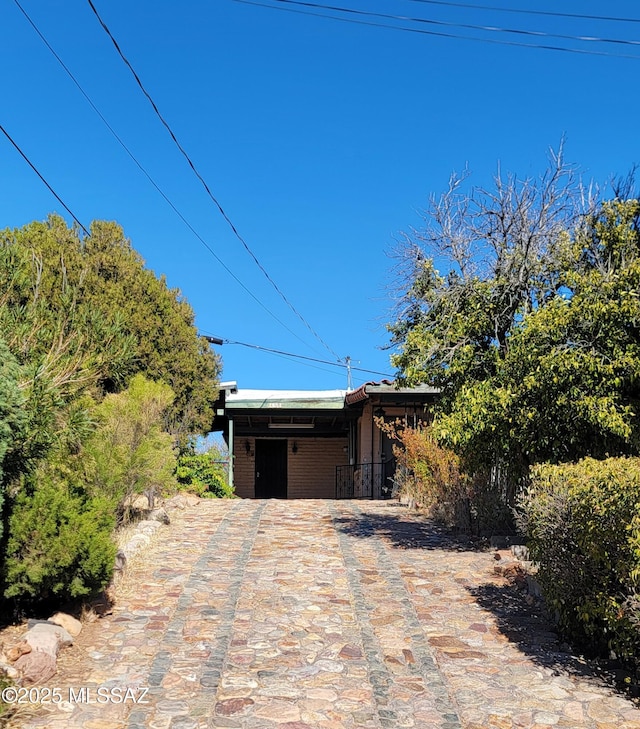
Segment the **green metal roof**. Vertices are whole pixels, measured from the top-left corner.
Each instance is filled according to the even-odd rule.
[[[227,396],[225,406],[227,411],[252,409],[259,410],[270,410],[274,409],[283,410],[344,410],[346,390],[324,390],[318,391],[296,390],[238,390],[238,392]]]

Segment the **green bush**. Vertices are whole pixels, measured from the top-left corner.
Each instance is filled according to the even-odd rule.
[[[179,457],[176,472],[179,488],[202,497],[219,498],[227,498],[233,496],[233,491],[228,483],[226,474],[218,452],[214,450],[203,454],[186,454]]]
[[[25,601],[67,600],[96,593],[109,583],[111,578],[116,551],[111,535],[115,527],[114,501],[103,496],[91,497],[75,481],[71,472],[61,467],[45,466],[36,471],[28,488],[24,488],[16,497],[9,522],[9,533],[5,566],[5,597]]]
[[[620,457],[600,461],[588,458],[575,464],[543,465],[533,468],[530,489],[520,498],[518,522],[529,539],[531,557],[539,566],[538,578],[550,608],[556,611],[562,632],[588,650],[602,654],[611,651],[622,660],[638,663],[640,654],[640,631],[638,627],[636,590],[640,576],[640,458]]]
[[[12,468],[6,469],[5,460],[9,454],[10,460],[16,460],[14,450],[17,436],[23,429],[25,419],[23,407],[23,397],[18,384],[20,371],[17,362],[10,352],[1,336],[0,339],[0,540],[2,539],[4,522],[3,511],[5,484],[12,475]]]
[[[147,493],[152,500],[155,495],[176,489],[174,474],[176,463],[172,436],[162,429],[164,417],[173,400],[173,392],[169,386],[160,382],[154,382],[139,374],[133,377],[127,389],[120,393],[109,395],[94,410],[99,424],[86,446],[87,479],[91,484],[92,493],[114,499],[118,505],[118,521],[125,524],[130,518],[129,510],[131,499],[136,494]]]

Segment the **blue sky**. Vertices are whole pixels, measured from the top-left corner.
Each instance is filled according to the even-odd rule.
[[[350,355],[356,367],[391,374],[385,324],[392,316],[393,260],[389,255],[401,233],[419,225],[430,194],[444,191],[451,171],[470,167],[474,184],[488,184],[498,165],[523,177],[543,172],[548,150],[566,136],[565,156],[580,167],[584,179],[603,183],[640,162],[640,99],[636,90],[640,66],[640,23],[537,16],[407,0],[344,0],[335,6],[442,22],[634,41],[637,45],[587,42],[354,16],[350,18],[480,39],[547,45],[632,56],[592,55],[512,46],[348,23],[288,10],[327,12],[266,0],[264,7],[227,0],[95,0],[94,4],[233,224],[291,303],[320,338],[322,343],[285,303],[250,258],[171,141],[85,0],[19,0],[25,10],[123,141],[179,211],[246,288],[240,286],[185,225],[125,153],[11,0],[0,4],[2,83],[1,123],[83,224],[95,219],[117,220],[149,266],[181,291],[194,308],[199,330],[225,339],[329,361]],[[224,364],[223,378],[246,388],[345,388],[345,369],[227,344],[219,348]],[[21,226],[55,211],[72,220],[6,139],[0,135],[0,228]],[[566,0],[562,12],[640,19],[637,0]],[[516,9],[561,10],[552,0],[470,0],[470,4]],[[380,375],[354,371],[353,386]]]

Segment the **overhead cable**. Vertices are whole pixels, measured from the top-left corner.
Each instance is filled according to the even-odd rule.
[[[232,0],[238,3],[327,19],[343,22],[418,34],[457,40],[465,40],[496,45],[555,51],[576,54],[640,60],[640,55],[625,54],[545,44],[536,44],[490,38],[485,38],[397,25],[386,23],[370,21],[354,17],[345,17],[318,12],[314,9],[332,12],[341,12],[352,15],[367,16],[380,16],[400,21],[411,21],[411,18],[399,16],[389,16],[333,6],[290,0],[272,0],[278,3],[285,3],[287,6],[269,4],[255,0]],[[523,31],[477,26],[476,29],[492,30],[504,32],[527,33]],[[461,25],[420,19],[425,23],[448,25]],[[640,43],[636,41],[611,40],[614,42],[635,45]],[[286,7],[292,5],[301,7]],[[581,40],[576,37],[571,37],[577,40]]]
[[[53,195],[85,233],[88,237],[90,234],[87,229],[64,202],[60,196],[55,191],[36,167],[2,125],[0,123],[0,130],[32,169]]]
[[[258,345],[227,339],[222,339],[223,344],[237,345],[257,350],[303,360],[339,367],[346,369],[350,366],[343,362],[335,362],[298,354],[283,351]],[[351,370],[372,374],[380,375],[386,377],[394,377],[387,373],[351,366]],[[206,338],[213,339],[211,336]]]
[[[631,23],[640,23],[640,19],[636,18],[629,18],[606,16],[593,15],[574,13],[516,8],[477,5],[464,3],[450,2],[443,0],[407,0],[409,1],[432,5],[480,10],[522,14],[552,17],[561,17],[577,19]]]
[[[172,201],[160,187],[118,134],[113,128],[92,100],[71,71],[63,61],[22,6],[18,0],[13,0],[16,5],[45,45],[68,75],[85,99],[107,128],[112,135],[173,211],[200,242],[218,262],[222,267],[257,304],[277,322],[293,335],[297,339],[304,344],[305,342],[270,310],[242,281],[225,263],[215,252],[202,236],[197,232]]]
[[[266,270],[222,207],[218,199],[214,196],[205,180],[198,171],[194,163],[177,138],[171,127],[162,115],[152,97],[145,87],[131,64],[124,54],[115,38],[98,12],[92,0],[87,0],[89,5],[103,29],[111,41],[120,57],[132,74],[138,86],[151,105],[156,115],[168,132],[171,138],[204,188],[207,194],[231,229],[234,235],[242,245],[269,282],[291,310],[300,320],[312,334],[338,361],[342,358],[327,344],[286,296]]]
[[[477,30],[485,32],[493,32],[514,34],[546,38],[550,38],[583,42],[592,42],[627,45],[640,46],[640,41],[620,39],[612,39],[589,36],[578,36],[563,34],[550,33],[539,31],[462,23],[407,16],[402,16],[310,2],[303,0],[272,0],[278,3],[326,10],[359,16],[370,17],[409,22],[446,27],[461,28],[469,30]]]

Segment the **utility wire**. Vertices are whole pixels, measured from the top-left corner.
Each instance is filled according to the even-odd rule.
[[[578,19],[632,23],[640,23],[640,19],[592,15],[562,12],[501,7],[476,5],[464,3],[450,2],[443,0],[409,0],[407,1],[440,6],[472,9],[533,15],[552,17],[562,17]]]
[[[85,235],[90,236],[89,232],[87,229],[74,214],[43,176],[15,141],[0,123],[0,130],[23,158],[57,200],[64,208],[85,233]]]
[[[332,11],[364,17],[371,17],[399,21],[418,23],[442,27],[459,28],[489,32],[505,33],[583,42],[592,42],[627,45],[640,46],[640,41],[602,38],[589,36],[579,36],[550,33],[539,31],[498,27],[429,19],[389,14],[310,2],[303,0],[272,0],[278,3],[288,5],[292,5]]]
[[[283,351],[258,345],[227,339],[222,339],[223,344],[237,345],[261,351],[317,363],[329,365],[336,367],[347,368],[347,364],[343,362],[335,362],[298,354]],[[352,370],[371,374],[375,374],[387,377],[394,377],[387,373],[351,366]]]
[[[272,312],[239,278],[224,262],[193,227],[176,206],[155,181],[103,115],[76,78],[54,49],[18,0],[13,1],[40,38],[73,82],[88,103],[123,149],[178,217],[224,269],[240,286],[250,297],[254,299],[263,310],[301,342],[306,343]]]
[[[146,89],[132,65],[126,57],[108,27],[99,14],[92,0],[87,0],[89,5],[103,29],[112,42],[118,54],[130,71],[140,89],[151,105],[155,113],[168,132],[171,138],[204,188],[207,194],[231,229],[234,235],[240,242],[264,275],[291,310],[302,322],[313,335],[338,361],[342,358],[326,343],[290,301],[278,286],[258,259],[226,213],[202,176],[198,171],[190,157],[178,140],[172,129],[162,115],[150,94]]]
[[[465,40],[491,44],[534,49],[539,50],[547,50],[586,55],[610,57],[640,60],[640,56],[559,46],[544,44],[534,44],[490,38],[481,38],[477,37],[395,25],[370,21],[354,18],[337,16],[311,10],[272,5],[254,0],[233,0],[234,2],[281,11],[288,12],[343,22],[431,36],[457,40]],[[292,0],[274,0],[278,2],[289,2],[290,4],[301,5],[307,8],[317,8],[339,12],[356,13],[365,11],[355,11],[308,3],[299,3]],[[399,15],[397,20],[403,20]]]
[[[342,373],[327,369],[326,367],[322,367],[315,364],[309,362],[295,362],[296,355],[280,354],[276,352],[272,352],[268,350],[264,350],[269,354],[289,362],[293,361],[297,364],[323,372],[325,372],[334,376],[342,376]],[[331,365],[335,365],[337,363],[330,362]]]

